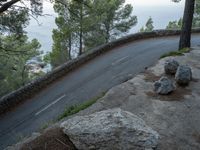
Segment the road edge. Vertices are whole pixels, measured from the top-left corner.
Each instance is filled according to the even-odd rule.
[[[140,40],[145,39],[162,37],[180,35],[181,30],[155,30],[151,32],[145,32],[133,34],[123,37],[111,42],[97,47],[80,56],[73,60],[67,62],[54,69],[54,70],[48,73],[44,76],[37,79],[14,91],[0,98],[0,115],[10,110],[15,107],[20,103],[21,103],[35,95],[37,93],[46,88],[46,87],[65,75],[70,72],[78,68],[82,65],[86,63],[100,55],[109,51],[121,45]],[[200,33],[200,28],[192,29],[192,33]]]

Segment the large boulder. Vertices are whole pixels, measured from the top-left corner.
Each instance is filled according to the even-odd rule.
[[[61,124],[61,126],[63,129],[64,133],[68,135],[70,139],[76,147],[77,149],[82,150],[137,150],[152,149],[156,147],[158,140],[159,136],[157,132],[148,127],[143,120],[139,118],[135,115],[129,112],[118,109],[112,109],[104,111],[98,112],[90,115],[84,116],[77,116],[73,118],[69,119]]]
[[[180,85],[188,85],[189,83],[192,79],[192,71],[190,67],[186,66],[179,66],[177,71],[175,77],[176,82]]]
[[[154,85],[154,91],[158,94],[165,95],[169,94],[174,91],[176,87],[175,86],[172,80],[171,80],[166,77],[161,77],[160,80],[155,82]]]
[[[179,63],[177,61],[173,59],[170,59],[166,61],[164,65],[164,69],[166,74],[174,75],[176,72],[179,66]]]

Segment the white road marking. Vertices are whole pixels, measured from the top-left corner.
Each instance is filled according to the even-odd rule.
[[[128,58],[130,57],[128,56],[122,58],[118,60],[116,60],[116,61],[111,64],[114,65],[115,65],[119,63]]]
[[[66,94],[63,95],[48,105],[36,113],[35,112],[35,116],[37,116],[41,113],[46,110],[50,107],[55,104],[61,100],[65,97],[66,97]]]

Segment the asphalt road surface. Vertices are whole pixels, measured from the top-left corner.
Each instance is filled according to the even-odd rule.
[[[17,142],[24,137],[29,135],[33,132],[38,131],[45,124],[51,120],[55,119],[63,112],[64,108],[72,105],[81,103],[101,93],[106,91],[112,87],[123,82],[141,72],[147,67],[152,66],[158,59],[161,55],[165,53],[173,50],[177,50],[178,46],[178,36],[169,37],[155,38],[133,42],[119,47],[112,50],[90,61],[79,68],[75,70],[68,74],[64,77],[48,87],[39,93],[33,98],[28,100],[24,103],[20,105],[12,111],[4,115],[0,116],[0,149],[3,149],[7,146],[13,144]],[[192,38],[192,46],[197,46],[200,42],[200,34],[195,34]]]

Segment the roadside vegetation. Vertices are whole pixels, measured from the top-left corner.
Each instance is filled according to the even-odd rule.
[[[26,66],[27,61],[34,57],[39,56],[41,52],[39,50],[41,46],[39,42],[35,39],[29,40],[27,34],[24,29],[29,23],[29,17],[28,10],[26,9],[20,9],[16,10],[12,10],[7,13],[3,14],[0,15],[0,97],[19,88],[29,82],[37,76],[31,75],[29,73],[27,65]]]
[[[47,128],[51,125],[52,125],[61,120],[65,118],[75,114],[81,111],[86,109],[95,103],[107,93],[105,92],[103,92],[97,96],[90,99],[81,104],[73,105],[69,107],[66,107],[63,113],[58,116],[57,119],[47,122],[42,125],[40,129],[43,130]]]
[[[55,21],[58,28],[53,30],[53,42],[52,51],[44,57],[44,61],[51,64],[53,68],[82,54],[92,48],[101,44],[109,42],[127,33],[131,28],[137,24],[137,16],[132,15],[133,7],[129,4],[125,4],[125,0],[110,0],[109,2],[106,0],[81,0],[83,1],[75,0],[70,1],[66,0],[67,1],[54,1],[54,10],[59,14]],[[12,5],[19,1],[11,1],[14,2],[9,4],[10,0],[0,1],[0,79],[0,97],[1,97],[23,86],[43,74],[30,74],[29,70],[29,66],[27,66],[27,62],[33,58],[41,55],[40,43],[35,39],[29,40],[25,29],[28,25],[31,17],[37,21],[37,17],[43,15],[42,8],[43,3],[41,2],[30,1],[30,7],[24,6],[22,1],[22,6]]]
[[[186,53],[190,52],[190,48],[183,48],[183,49],[176,51],[172,51],[165,54],[161,55],[160,59],[167,57],[174,56],[180,56],[184,54],[185,53]]]
[[[47,122],[43,124],[40,128],[40,131],[42,131],[46,129],[50,126],[56,123],[56,121],[54,120]]]
[[[153,31],[154,28],[153,23],[153,19],[150,17],[147,21],[145,25],[146,26],[143,26],[140,30],[140,32],[148,32]]]
[[[102,98],[105,94],[105,92],[104,92],[99,95],[89,100],[88,100],[85,102],[79,105],[75,105],[68,107],[66,107],[65,111],[60,115],[59,116],[57,120],[59,121],[62,120],[62,119],[77,113],[80,112],[80,111],[85,109],[92,105],[96,102],[97,102],[98,99]]]

